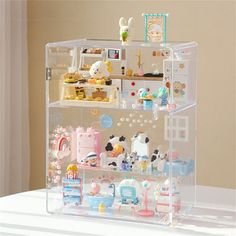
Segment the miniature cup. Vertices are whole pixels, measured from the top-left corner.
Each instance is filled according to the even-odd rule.
[[[133,70],[129,68],[128,67],[126,74],[128,76],[132,76],[133,74]]]

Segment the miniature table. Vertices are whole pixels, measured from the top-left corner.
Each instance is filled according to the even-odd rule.
[[[51,215],[46,212],[45,190],[38,190],[34,191],[26,192],[0,198],[0,236],[9,235],[44,235],[48,236],[65,235],[114,235],[149,235],[147,236],[156,235],[168,236],[173,235],[208,235],[224,235],[231,236],[236,235],[236,212],[232,212],[215,210],[208,210],[204,208],[193,210],[193,214],[191,218],[182,220],[173,227],[141,224],[115,221],[109,221],[101,219],[88,218],[73,216],[61,216]],[[235,194],[235,190],[232,190],[229,194]]]

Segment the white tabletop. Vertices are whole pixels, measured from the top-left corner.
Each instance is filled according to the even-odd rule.
[[[200,236],[223,235],[232,236],[236,235],[235,216],[235,212],[204,209],[195,209],[191,218],[183,220],[177,223],[174,227],[142,224],[99,219],[95,219],[72,216],[61,216],[51,215],[46,212],[45,190],[37,190],[13,195],[0,198],[0,236],[9,235],[44,235],[48,236],[63,235],[72,235],[103,236],[110,235],[115,236],[130,235],[134,236],[139,235],[147,236],[158,235],[165,236],[176,235],[202,235]]]

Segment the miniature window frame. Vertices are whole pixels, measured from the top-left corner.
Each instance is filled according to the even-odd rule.
[[[171,119],[173,119],[172,128],[172,135],[173,141],[183,142],[187,142],[189,138],[189,120],[187,116],[175,116]],[[165,116],[165,140],[170,140],[170,116]]]
[[[166,23],[168,15],[168,13],[154,13],[156,14],[143,13],[142,16],[144,16],[144,27],[145,25],[144,34],[144,40],[146,43],[149,42],[154,42],[150,40],[149,41],[148,31],[149,33],[148,25],[150,18],[153,19],[158,18],[162,18],[163,23],[161,24],[163,24],[161,28],[162,28],[162,32],[163,34],[162,39],[164,40],[160,41],[156,41],[159,43],[166,43]],[[158,23],[157,25],[159,25]]]

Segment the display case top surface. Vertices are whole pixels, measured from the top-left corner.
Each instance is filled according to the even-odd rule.
[[[122,46],[121,41],[117,40],[99,39],[79,39],[75,40],[54,42],[49,43],[45,46],[50,47],[98,47],[103,48],[107,47],[124,48],[130,48],[128,47],[135,48],[170,48],[174,50],[179,50],[187,48],[192,48],[197,46],[197,43],[193,41],[189,42],[177,42],[157,43],[151,43],[149,42],[147,43],[143,41],[139,40],[135,40],[131,42],[127,45],[123,45]]]

